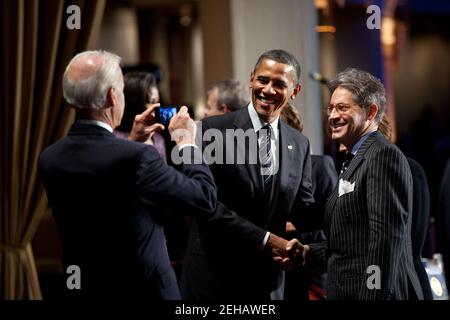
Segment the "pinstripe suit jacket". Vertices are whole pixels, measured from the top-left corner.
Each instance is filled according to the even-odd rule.
[[[407,160],[398,148],[389,142],[377,131],[370,135],[360,148],[339,182],[348,181],[354,185],[353,191],[339,195],[339,184],[335,189],[326,205],[325,218],[325,231],[329,243],[311,244],[311,256],[324,260],[328,259],[327,264],[328,277],[327,292],[329,299],[369,300],[374,299],[422,299],[419,281],[414,268],[412,256],[411,233],[412,201],[412,176]],[[372,283],[374,272],[368,267],[373,265],[378,266],[380,271],[380,286],[370,290],[367,283]]]

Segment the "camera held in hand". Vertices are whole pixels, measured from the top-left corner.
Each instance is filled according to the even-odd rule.
[[[161,106],[155,108],[155,121],[163,125],[167,128],[169,124],[172,117],[179,111],[180,107],[176,106]]]

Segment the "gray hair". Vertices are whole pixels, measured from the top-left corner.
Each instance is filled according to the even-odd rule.
[[[97,50],[93,51],[87,51],[77,54],[69,63],[64,73],[63,80],[63,94],[66,101],[70,104],[77,108],[90,108],[98,110],[104,108],[108,91],[112,88],[119,88],[121,84],[121,78],[122,72],[120,66],[121,59],[119,56],[109,52],[101,50]],[[101,57],[101,62],[98,68],[93,74],[86,78],[79,80],[70,79],[68,72],[73,62],[81,57],[91,55]]]
[[[355,68],[348,68],[339,73],[327,83],[331,94],[339,87],[344,88],[352,92],[354,101],[362,107],[366,108],[373,104],[378,105],[378,112],[375,118],[376,123],[380,123],[386,107],[386,96],[385,89],[381,81],[369,73]]]
[[[258,68],[263,59],[267,59],[275,61],[279,63],[285,64],[290,66],[294,69],[295,73],[295,81],[294,85],[300,84],[301,68],[300,64],[295,56],[288,52],[284,50],[280,49],[273,49],[275,50],[270,50],[263,53],[258,59],[255,65],[253,72]]]
[[[211,91],[215,88],[218,90],[217,105],[220,111],[225,104],[231,111],[235,111],[240,109],[248,104],[250,99],[248,90],[237,80],[231,79],[223,80],[214,83],[211,87]]]

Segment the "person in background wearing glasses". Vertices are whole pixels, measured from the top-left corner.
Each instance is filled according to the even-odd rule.
[[[318,261],[327,262],[327,291],[329,299],[368,300],[388,300],[423,299],[420,284],[413,263],[411,244],[412,191],[412,175],[406,158],[398,148],[383,137],[377,129],[384,114],[386,102],[385,90],[381,82],[369,73],[351,68],[340,73],[329,82],[331,101],[327,111],[332,140],[344,145],[347,151],[347,155],[340,172],[338,185],[330,196],[325,209],[325,233],[328,240],[319,244],[313,243],[305,250],[308,254],[307,263]]]

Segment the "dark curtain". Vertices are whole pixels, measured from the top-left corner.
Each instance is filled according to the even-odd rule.
[[[0,244],[0,299],[42,299],[32,248],[30,243],[48,205],[44,190],[37,171],[37,163],[39,155],[44,148],[66,134],[73,118],[70,109],[66,107],[62,97],[62,75],[67,64],[75,53],[92,48],[99,30],[106,0],[57,1],[53,0],[6,0],[1,3],[1,15],[0,88]],[[66,9],[71,5],[78,5],[81,13],[81,30],[69,30],[65,24],[70,15]]]

